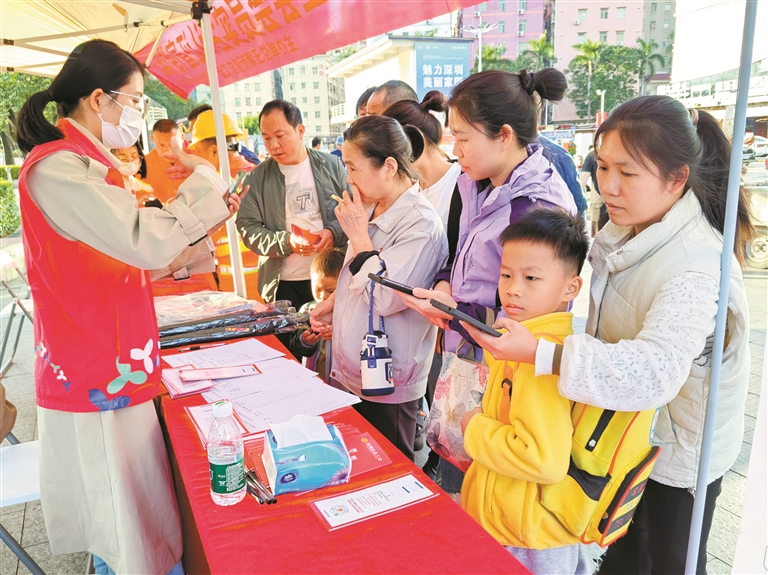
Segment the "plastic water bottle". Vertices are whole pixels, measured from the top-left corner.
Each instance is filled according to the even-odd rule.
[[[231,402],[227,400],[217,402],[213,404],[214,421],[208,436],[207,450],[210,468],[211,490],[211,497],[217,505],[226,506],[233,505],[241,501],[246,493],[246,487],[244,463],[244,450],[241,432],[233,416],[233,408]]]

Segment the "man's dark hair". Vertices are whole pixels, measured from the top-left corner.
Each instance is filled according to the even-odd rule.
[[[203,104],[193,109],[188,113],[187,120],[192,121],[196,119],[200,114],[206,111],[209,111],[213,109],[209,104]]]
[[[174,130],[178,129],[178,125],[174,120],[166,119],[162,119],[155,122],[152,129],[153,133],[157,132],[162,133],[170,133]]]
[[[313,148],[321,144],[322,143],[320,138],[318,137],[314,137],[311,142],[311,147],[313,147]]]
[[[314,259],[311,265],[311,271],[317,273],[323,277],[338,277],[343,267],[345,256],[345,252],[336,248],[332,248],[320,252]]]
[[[400,80],[390,80],[376,88],[371,95],[384,91],[386,92],[384,103],[384,109],[399,101],[404,100],[410,100],[418,102],[418,97],[416,92],[406,83]]]
[[[509,225],[502,233],[499,239],[502,246],[511,241],[524,241],[549,246],[560,261],[572,267],[576,272],[580,274],[589,249],[590,241],[583,224],[578,218],[569,214],[560,208],[548,208],[539,207],[531,209],[515,222]]]
[[[265,104],[259,115],[259,124],[263,117],[276,110],[282,111],[287,121],[295,128],[302,123],[302,118],[300,109],[293,104],[287,101],[279,99],[275,99]]]

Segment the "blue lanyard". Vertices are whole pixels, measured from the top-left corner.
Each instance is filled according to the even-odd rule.
[[[374,313],[373,309],[374,303],[374,289],[377,283],[371,280],[370,290],[369,307],[369,324],[368,331],[369,335],[374,335]],[[376,275],[380,277],[386,269],[385,261],[381,260],[380,261],[382,268]],[[384,334],[384,322],[383,317],[380,316],[380,331]]]

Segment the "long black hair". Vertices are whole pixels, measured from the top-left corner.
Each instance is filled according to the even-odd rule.
[[[691,189],[698,199],[709,224],[722,234],[724,230],[724,225],[731,152],[731,143],[715,118],[705,111],[689,110],[678,101],[666,96],[642,96],[624,103],[615,108],[597,130],[595,136],[596,151],[605,133],[617,131],[623,146],[639,163],[648,169],[655,167],[661,179],[666,180],[677,178],[684,167],[688,165],[689,173],[684,190]],[[735,253],[740,263],[744,265],[744,245],[754,236],[754,228],[750,220],[748,194],[742,186],[739,193]]]
[[[45,118],[44,109],[51,102],[56,102],[60,117],[68,117],[78,106],[81,99],[88,96],[95,90],[100,88],[106,92],[116,91],[126,84],[135,73],[144,73],[145,68],[133,55],[122,49],[115,43],[103,40],[91,40],[78,45],[69,56],[63,67],[48,89],[34,94],[23,104],[16,121],[17,143],[22,151],[29,153],[35,146],[64,138],[63,133]]]

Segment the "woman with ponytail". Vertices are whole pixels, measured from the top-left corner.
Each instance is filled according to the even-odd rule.
[[[611,220],[596,237],[589,257],[593,269],[590,308],[586,333],[567,337],[562,346],[535,340],[518,322],[503,318],[497,323],[508,331],[495,341],[469,329],[495,358],[535,364],[537,375],[559,374],[559,392],[568,399],[616,411],[659,410],[652,442],[662,448],[626,536],[608,548],[599,573],[683,573],[685,566],[694,496],[707,497],[696,573],[706,573],[707,541],[723,476],[738,458],[744,430],[744,412],[750,370],[748,309],[740,265],[745,244],[753,234],[744,189],[740,191],[734,261],[730,282],[725,346],[708,484],[705,493],[695,493],[710,375],[713,334],[718,303],[724,220],[731,149],[730,142],[714,118],[704,111],[688,110],[680,103],[666,96],[642,96],[618,106],[596,132],[595,140],[599,186]]]
[[[429,91],[421,103],[410,100],[402,100],[395,103],[385,110],[384,115],[396,119],[402,125],[412,125],[418,128],[424,136],[426,144],[423,154],[412,163],[420,176],[420,186],[424,195],[437,211],[446,227],[454,190],[458,194],[456,182],[461,173],[461,167],[458,163],[450,161],[445,153],[441,150],[440,145],[443,134],[443,125],[433,113],[448,113],[447,97],[439,91]]]
[[[547,68],[535,73],[524,70],[517,74],[494,70],[473,74],[453,89],[449,103],[449,125],[456,139],[453,151],[464,172],[458,179],[460,201],[451,207],[448,228],[448,239],[455,228],[458,241],[454,258],[436,275],[433,290],[414,290],[414,297],[402,296],[408,306],[418,311],[436,325],[446,329],[441,380],[446,382],[450,379],[477,382],[483,369],[483,351],[472,339],[460,323],[432,306],[429,299],[437,299],[484,322],[492,321],[501,310],[497,292],[501,259],[501,246],[498,240],[503,230],[534,206],[559,207],[574,215],[577,211],[572,195],[537,141],[540,111],[543,100],[560,101],[567,87],[564,75],[555,69]],[[451,494],[460,493],[464,473],[446,461],[442,461],[442,488]],[[444,438],[439,446],[454,453],[462,453],[464,449],[453,440],[450,446]],[[449,431],[456,437],[462,438],[457,420]]]
[[[213,263],[209,232],[215,231],[239,206],[239,199],[226,197],[227,185],[208,162],[173,148],[174,154],[190,175],[180,187],[176,198],[162,209],[138,207],[133,194],[125,188],[120,162],[109,150],[133,146],[139,135],[149,101],[144,95],[144,68],[132,55],[109,41],[93,40],[77,46],[48,90],[32,95],[19,112],[17,130],[19,147],[29,153],[22,167],[19,184],[23,236],[27,270],[36,308],[34,326],[36,395],[40,444],[40,492],[48,538],[53,554],[91,551],[97,573],[181,573],[182,545],[180,523],[163,437],[152,400],[159,392],[161,370],[157,326],[147,270],[167,268],[179,279],[193,270],[184,268],[188,259]],[[60,119],[54,127],[44,118],[44,107],[55,101]]]
[[[372,273],[409,286],[428,287],[448,256],[447,240],[438,214],[422,194],[412,162],[420,157],[425,147],[424,137],[416,127],[409,125],[403,127],[394,119],[384,116],[369,116],[357,120],[346,133],[342,151],[352,195],[345,191],[335,211],[339,222],[349,241],[344,267],[339,277],[337,291],[313,310],[311,320],[312,329],[327,338],[332,336],[333,361],[330,376],[332,385],[340,386],[361,397],[362,401],[354,407],[408,457],[414,459],[414,441],[419,400],[424,396],[438,329],[415,311],[408,309],[392,289],[379,286],[373,287],[367,274]],[[383,379],[377,379],[373,371],[361,366],[361,345],[369,331],[369,317],[377,334],[382,331],[387,335],[392,361],[390,374],[379,372]]]

